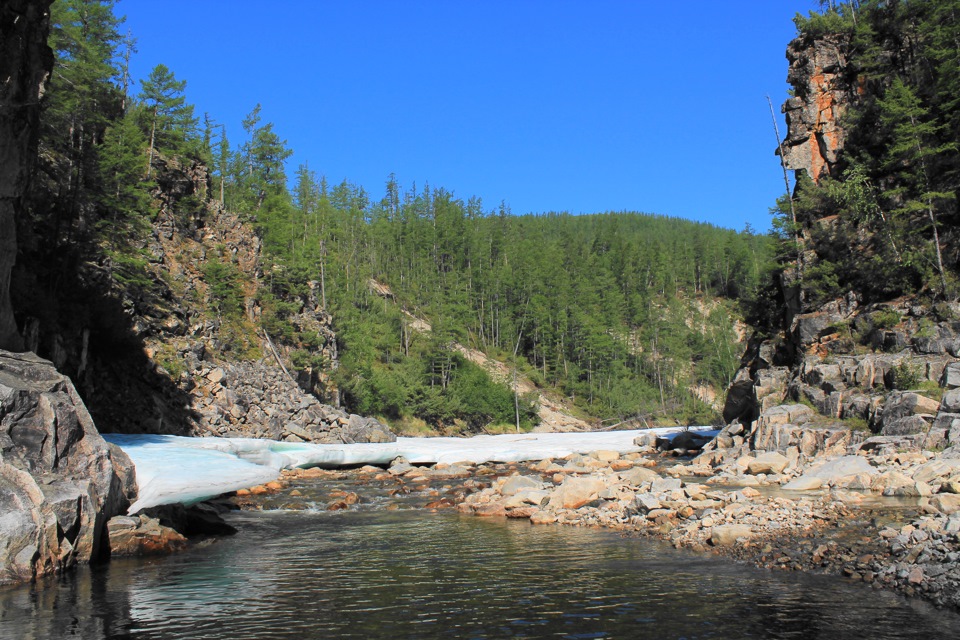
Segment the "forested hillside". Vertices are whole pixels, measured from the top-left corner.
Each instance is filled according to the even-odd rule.
[[[713,421],[742,352],[736,327],[740,303],[754,299],[772,252],[768,237],[673,218],[636,213],[513,215],[505,203],[492,208],[474,198],[464,199],[441,188],[402,186],[390,175],[380,196],[348,182],[332,185],[303,165],[293,171],[286,165],[292,149],[269,121],[269,107],[254,106],[231,143],[226,126],[207,114],[201,118],[186,98],[189,88],[161,63],[145,78],[131,79],[128,70],[136,39],[124,35],[112,1],[60,0],[54,3],[51,42],[57,60],[44,98],[39,163],[20,233],[21,243],[13,293],[19,321],[31,345],[75,373],[86,368],[88,348],[103,354],[150,334],[213,336],[207,346],[218,358],[237,360],[270,357],[263,339],[274,340],[292,371],[306,372],[314,391],[340,397],[350,410],[384,417],[398,424],[454,431],[537,421],[533,397],[520,398],[454,349],[457,344],[482,351],[544,388],[577,404],[585,415],[613,422],[631,417],[699,423]],[[230,242],[202,249],[166,246],[160,239],[209,237],[220,212],[230,212],[262,238],[262,255],[253,263]],[[192,384],[178,360],[185,352],[160,344],[150,352],[178,384]],[[337,342],[300,317],[309,300],[332,313]],[[142,307],[189,305],[178,319],[136,324]],[[159,268],[172,260],[202,273],[202,282]],[[122,325],[133,321],[133,337]]]
[[[512,216],[503,208],[486,213],[478,200],[464,202],[441,189],[401,192],[391,179],[381,201],[369,204],[362,190],[343,184],[331,189],[301,168],[290,214],[265,218],[264,242],[283,271],[273,277],[273,292],[280,297],[318,277],[334,312],[344,346],[338,379],[349,401],[357,408],[399,419],[409,411],[434,423],[470,418],[469,391],[460,387],[473,368],[449,349],[454,341],[485,351],[506,362],[515,362],[531,379],[578,401],[590,414],[616,419],[644,413],[709,421],[711,409],[693,393],[697,385],[723,390],[736,368],[740,349],[734,327],[736,299],[753,293],[767,256],[766,239],[680,220],[630,213],[573,216],[564,214]],[[479,418],[512,422],[512,399],[500,398],[502,410]],[[419,317],[433,325],[429,335],[418,334],[412,327]],[[390,294],[377,293],[376,281],[389,286]],[[448,390],[468,396],[449,397]]]

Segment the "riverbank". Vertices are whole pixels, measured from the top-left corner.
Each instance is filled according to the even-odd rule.
[[[800,469],[777,469],[781,461],[763,453],[729,467],[714,469],[692,464],[692,460],[646,447],[639,452],[623,453],[602,450],[536,462],[412,465],[401,458],[386,468],[370,466],[344,470],[300,469],[285,471],[278,484],[238,492],[229,502],[244,509],[337,510],[390,509],[453,509],[475,516],[526,519],[533,525],[556,524],[614,529],[628,536],[645,536],[669,542],[676,548],[717,555],[767,569],[832,575],[929,601],[938,606],[960,610],[960,513],[947,513],[953,500],[932,492],[951,480],[952,462],[932,453],[822,457]],[[812,473],[824,475],[821,487],[801,491],[785,489],[792,481]]]

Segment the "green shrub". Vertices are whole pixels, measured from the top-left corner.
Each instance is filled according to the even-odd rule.
[[[886,309],[875,312],[870,318],[875,329],[889,329],[899,324],[902,319],[901,315],[896,311],[892,309]]]
[[[891,371],[893,389],[904,390],[916,389],[920,384],[923,379],[923,375],[919,366],[908,362],[901,362],[894,367]]]

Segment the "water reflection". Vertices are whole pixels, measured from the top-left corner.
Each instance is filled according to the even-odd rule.
[[[625,540],[609,532],[567,527],[532,527],[528,523],[416,512],[379,512],[351,513],[264,512],[238,514],[232,522],[242,533],[209,547],[150,561],[122,560],[95,570],[77,571],[42,588],[0,590],[0,637],[45,639],[66,637],[99,638],[510,638],[903,638],[954,637],[960,630],[958,616],[834,579],[761,571],[674,550],[646,540]]]

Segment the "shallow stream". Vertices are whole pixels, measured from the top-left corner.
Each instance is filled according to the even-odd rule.
[[[241,531],[237,535],[169,557],[115,560],[104,566],[79,569],[36,586],[0,589],[0,639],[167,639],[456,638],[946,638],[960,635],[960,616],[835,578],[761,570],[668,547],[646,539],[625,538],[608,531],[558,526],[531,526],[528,522],[462,516],[450,511],[373,509],[356,511],[278,510],[231,513],[228,520]]]

